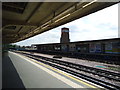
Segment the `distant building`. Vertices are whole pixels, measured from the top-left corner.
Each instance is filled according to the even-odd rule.
[[[69,35],[69,28],[65,28],[65,27],[61,29],[61,34],[60,43],[66,43],[70,42]]]

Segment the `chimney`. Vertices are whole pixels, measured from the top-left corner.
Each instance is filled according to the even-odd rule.
[[[69,35],[69,28],[65,28],[65,27],[61,29],[61,34],[60,43],[66,43],[70,42]]]

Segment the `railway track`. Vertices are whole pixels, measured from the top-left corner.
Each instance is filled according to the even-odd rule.
[[[107,78],[107,79],[114,80],[120,82],[120,74],[118,73],[116,73],[104,70],[98,69],[91,67],[89,67],[81,65],[76,64],[69,62],[58,60],[51,58],[40,56],[26,53],[20,52],[19,53],[23,54],[28,57],[36,60],[49,65],[56,68],[69,73],[76,76],[87,80],[102,86],[108,89],[110,89],[119,90],[120,86],[112,84],[108,82],[94,78],[84,74],[80,73],[74,70],[76,70],[83,71],[88,73],[92,73],[92,74]]]

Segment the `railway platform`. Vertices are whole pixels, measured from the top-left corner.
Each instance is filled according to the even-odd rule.
[[[76,77],[72,76],[69,74],[53,68],[49,66],[39,62],[39,63],[37,62],[33,59],[28,58],[19,54],[11,52],[7,52],[3,57],[3,64],[2,69],[3,67],[3,74],[2,72],[3,77],[3,81],[2,79],[3,84],[2,88],[4,89],[9,88],[24,88],[22,89],[29,88],[65,88],[67,90],[69,87],[69,90],[79,90],[84,88],[85,89],[95,88],[94,89],[102,88],[102,87],[92,83]]]

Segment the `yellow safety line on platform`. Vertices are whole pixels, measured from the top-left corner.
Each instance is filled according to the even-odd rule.
[[[51,69],[61,74],[63,74],[63,75],[68,77],[79,82],[84,84],[88,86],[94,88],[98,88],[85,82],[76,78],[66,74],[60,71],[59,71],[56,69],[47,65],[45,65],[45,64],[40,62],[34,61],[35,62],[46,67]],[[32,61],[33,61],[33,60],[32,59]]]
[[[64,75],[65,76],[66,76],[74,80],[84,84],[92,88],[95,88],[99,90],[99,88],[89,84],[83,81],[72,76],[66,74],[54,68],[43,63],[37,61],[28,57],[27,58],[34,62],[46,67],[47,68],[54,70],[54,71]],[[24,57],[26,57],[25,55]]]

